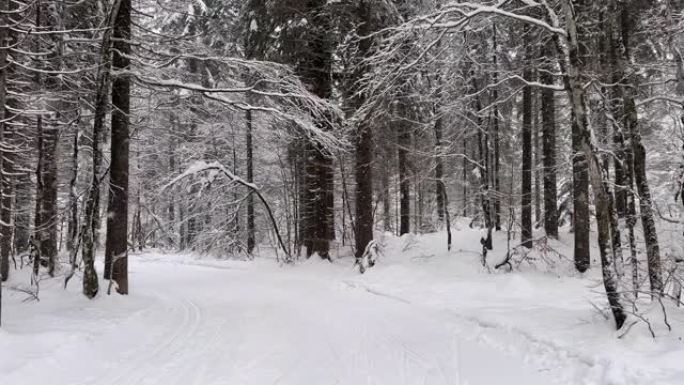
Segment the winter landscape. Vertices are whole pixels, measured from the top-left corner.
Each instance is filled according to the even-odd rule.
[[[371,385],[675,385],[684,384],[684,29],[684,0],[0,0],[0,385]]]

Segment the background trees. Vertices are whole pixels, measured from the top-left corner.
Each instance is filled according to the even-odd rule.
[[[596,227],[607,292],[619,326],[625,292],[665,293],[675,252],[659,238],[659,206],[671,201],[672,192],[661,187],[678,183],[672,166],[681,152],[684,81],[681,47],[682,4],[675,2],[548,0],[496,2],[422,1],[185,1],[181,0],[66,2],[21,0],[0,8],[0,68],[2,203],[0,210],[0,272],[6,280],[13,259],[32,253],[36,284],[44,270],[51,275],[84,269],[84,293],[92,298],[98,291],[94,262],[97,248],[104,243],[106,279],[112,278],[125,294],[127,253],[152,247],[225,255],[264,256],[282,234],[285,255],[343,256],[348,245],[359,259],[380,230],[401,234],[442,230],[450,212],[469,217],[471,226],[484,228],[483,251],[496,247],[491,233],[508,227],[518,243],[532,250],[548,238],[573,239],[575,268],[582,273],[591,267],[592,226]],[[274,221],[253,199],[257,190],[270,205]]]

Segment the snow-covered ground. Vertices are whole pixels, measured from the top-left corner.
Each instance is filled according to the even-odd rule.
[[[23,302],[26,294],[4,290],[3,326],[0,330],[0,385],[68,384],[127,385],[172,385],[289,384],[293,385],[362,384],[544,385],[555,384],[684,384],[684,319],[677,309],[667,312],[674,331],[668,332],[656,310],[648,313],[658,338],[652,339],[644,326],[636,325],[622,339],[594,306],[605,306],[597,270],[585,276],[575,275],[562,263],[546,272],[523,268],[510,274],[483,269],[478,258],[479,232],[463,228],[455,234],[455,249],[446,253],[444,234],[387,239],[384,254],[375,268],[360,276],[349,257],[330,263],[314,259],[286,267],[265,259],[248,262],[199,259],[189,256],[148,253],[131,257],[131,296],[101,295],[91,302],[78,294],[79,284],[75,279],[66,291],[60,288],[61,280],[41,281],[40,302]],[[16,274],[9,286],[21,284],[26,277]],[[499,249],[491,258],[501,256]]]

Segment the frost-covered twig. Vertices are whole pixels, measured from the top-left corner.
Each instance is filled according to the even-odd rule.
[[[264,206],[268,214],[280,245],[286,256],[286,262],[292,262],[293,259],[281,236],[277,223],[269,204],[261,193],[259,189],[255,184],[248,182],[237,176],[232,172],[217,161],[216,162],[208,163],[204,161],[198,161],[190,166],[185,172],[178,176],[161,188],[162,192],[179,182],[181,180],[203,172],[214,171],[219,172],[233,181],[247,188],[258,197]]]

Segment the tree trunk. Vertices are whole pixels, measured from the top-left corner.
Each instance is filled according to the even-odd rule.
[[[493,99],[495,103],[493,115],[494,155],[493,153],[494,173],[493,179],[494,181],[494,198],[495,228],[497,231],[501,231],[501,199],[500,166],[500,126],[499,113],[500,115],[498,100],[498,87],[495,87],[492,92]],[[498,44],[496,23],[493,26],[493,60],[494,66],[493,83],[497,84],[499,79],[498,70]]]
[[[128,220],[129,166],[129,123],[131,83],[129,75],[119,75],[113,80],[112,88],[111,152],[110,171],[110,185],[107,213],[107,231],[105,257],[105,267],[112,270],[105,270],[105,277],[115,282],[117,292],[121,294],[128,294],[128,246],[127,242]],[[127,71],[131,60],[126,56],[130,54],[131,8],[131,0],[121,0],[115,21],[113,35],[113,57],[112,66],[115,71]]]
[[[16,180],[14,202],[14,212],[13,245],[14,255],[20,255],[28,253],[29,247],[31,220],[32,205],[31,188],[31,178],[28,172],[17,173]]]
[[[305,172],[304,181],[305,199],[302,204],[304,210],[302,220],[306,223],[301,232],[303,242],[307,249],[307,257],[317,253],[321,258],[329,259],[330,242],[334,237],[334,175],[332,154],[320,144],[307,139],[305,146]],[[302,37],[302,44],[299,61],[296,67],[296,72],[310,88],[313,94],[326,100],[332,97],[333,88],[332,79],[333,45],[329,31],[331,30],[330,19],[325,9],[326,0],[310,0],[303,7],[302,11],[308,18],[310,25],[306,32]],[[324,119],[320,119],[317,123],[321,130],[330,130],[329,123]]]
[[[533,236],[532,231],[532,91],[530,86],[525,86],[523,90],[523,100],[522,111],[523,115],[522,132],[522,181],[521,192],[522,196],[521,209],[521,241],[523,245],[528,248],[532,248],[533,244],[532,240]],[[524,78],[528,81],[532,81],[532,71],[526,68]]]
[[[446,197],[444,182],[443,184],[444,170],[444,164],[442,156],[443,119],[437,105],[435,105],[435,112],[436,118],[434,128],[436,153],[435,158],[435,197],[437,208],[438,219],[441,225],[445,219],[445,195]]]
[[[79,163],[79,148],[80,128],[77,122],[72,146],[71,169],[72,174],[69,184],[68,226],[67,245],[67,251],[71,252],[75,248],[78,241],[78,221],[79,217],[78,208],[78,196],[77,187]]]
[[[463,139],[462,150],[463,159],[462,160],[462,195],[463,205],[462,216],[467,218],[468,212],[468,137],[466,133]]]
[[[382,172],[381,175],[382,192],[383,218],[383,227],[386,232],[392,232],[391,213],[391,206],[390,183],[390,172]],[[387,151],[384,156],[384,164],[385,170],[390,170],[391,166],[390,155]]]
[[[84,264],[83,283],[83,292],[86,297],[91,298],[95,297],[99,289],[97,273],[94,266],[95,255],[96,235],[99,228],[99,210],[102,156],[100,144],[104,129],[104,122],[107,111],[107,103],[111,79],[111,74],[109,65],[111,56],[111,40],[112,28],[105,32],[102,41],[100,67],[98,71],[93,129],[91,138],[92,170],[91,181],[87,200],[85,206],[85,214],[82,224],[82,259]],[[113,28],[118,18],[119,10],[125,0],[118,0],[113,4],[110,16],[109,26]]]
[[[410,231],[410,182],[408,170],[408,149],[411,139],[411,135],[407,125],[409,124],[402,119],[399,123],[398,146],[398,158],[400,198],[400,235],[408,234]]]
[[[356,190],[356,227],[355,231],[356,243],[356,258],[359,262],[364,254],[369,243],[373,241],[374,220],[373,199],[373,171],[372,167],[374,158],[373,143],[373,122],[367,119],[358,122],[355,140],[356,163],[355,168]],[[357,32],[360,37],[357,61],[361,62],[371,54],[372,40],[368,35],[376,30],[370,2],[366,1],[360,1],[357,6],[357,18],[360,24]],[[357,82],[369,71],[367,65],[359,65],[354,77]],[[354,101],[356,108],[360,108],[365,101],[362,96],[355,96]]]
[[[253,116],[252,111],[248,109],[246,112],[246,162],[246,175],[248,183],[254,183],[253,153]],[[256,244],[255,231],[255,211],[253,194],[249,194],[247,198],[247,252],[250,256],[252,254]]]
[[[10,154],[2,150],[0,153],[0,175],[2,199],[0,199],[1,206],[0,211],[0,218],[3,222],[0,226],[0,236],[2,237],[0,245],[0,281],[5,282],[9,276],[9,259],[11,248],[11,233],[10,220],[5,215],[12,204],[6,205],[5,198],[12,196],[10,190],[12,185],[9,179],[11,172],[7,167],[11,166],[12,159],[8,158]],[[7,5],[0,6],[0,140],[4,147],[8,138],[8,125],[5,124],[6,115],[5,104],[6,106],[8,61],[7,62],[8,48],[10,45],[8,22],[7,17],[1,12],[6,10]]]
[[[362,122],[358,128],[356,140],[356,227],[355,236],[356,234],[356,257],[358,261],[362,258],[367,246],[373,239],[373,176],[372,172],[373,152],[373,145],[372,128],[368,122]]]
[[[612,198],[606,188],[607,182],[601,173],[602,169],[591,138],[592,134],[589,127],[587,114],[585,108],[585,93],[581,76],[583,65],[579,56],[580,44],[577,37],[586,35],[578,33],[576,18],[582,18],[584,10],[584,0],[564,0],[563,5],[568,36],[566,77],[564,78],[567,92],[571,102],[573,132],[577,138],[577,145],[589,164],[592,187],[594,192],[597,217],[597,222],[604,286],[617,329],[622,327],[626,319],[624,308],[618,282],[613,265],[615,261],[611,255],[611,217],[615,212],[611,202]]]
[[[584,272],[588,270],[591,264],[590,245],[590,212],[589,189],[589,164],[590,160],[586,155],[582,147],[583,137],[583,126],[576,124],[572,124],[572,146],[573,156],[572,160],[573,178],[573,203],[574,211],[573,220],[574,242],[574,260],[576,269],[580,272]],[[586,45],[578,43],[576,49],[577,51],[573,53],[576,57],[576,65],[580,64],[580,57],[587,57],[586,52],[584,52]],[[562,0],[566,2],[571,1],[575,4],[582,10],[586,9],[585,0]],[[577,24],[572,24],[576,34],[580,34],[582,40],[587,39],[585,32],[581,29],[577,32]],[[577,117],[573,116],[572,119],[579,119],[582,117]],[[566,21],[575,23],[575,19]],[[582,70],[577,67],[577,71]],[[570,3],[564,5],[570,6]]]
[[[621,46],[622,58],[616,62],[622,67],[619,72],[624,74],[629,84],[620,84],[623,98],[625,121],[633,156],[634,178],[639,196],[639,206],[647,253],[648,267],[652,295],[662,295],[664,288],[662,265],[657,234],[654,217],[652,198],[646,172],[646,149],[642,142],[637,111],[635,102],[637,85],[636,74],[627,67],[631,60],[630,39],[634,22],[631,18],[632,14],[630,5],[622,5],[618,8],[616,3],[616,10],[621,10],[621,21],[622,33]]]
[[[544,205],[544,227],[546,236],[557,239],[559,235],[558,228],[557,189],[557,178],[556,174],[557,170],[556,157],[556,126],[555,93],[552,89],[544,88],[542,92],[541,102],[542,118],[543,173]],[[550,72],[553,66],[549,65],[540,74],[542,84],[550,86],[554,85],[553,75]],[[550,60],[554,53],[549,49],[545,49],[545,56]]]
[[[541,104],[542,104],[540,92],[536,89],[533,92],[533,124],[532,128],[533,146],[533,163],[532,163],[534,179],[533,194],[534,216],[534,228],[538,228],[542,222],[541,188],[542,184],[541,163],[541,152],[540,137],[542,129],[540,126]]]

